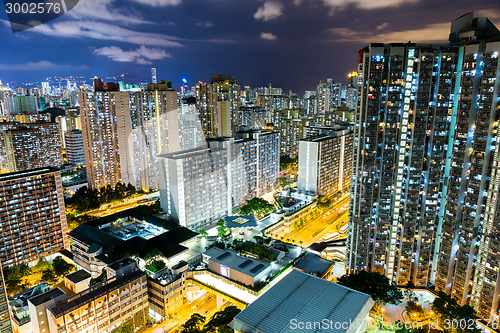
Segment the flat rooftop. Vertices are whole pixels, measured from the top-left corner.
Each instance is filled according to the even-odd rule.
[[[123,286],[147,274],[139,270],[118,279],[113,278],[79,293],[69,298],[67,302],[62,304],[51,307],[49,309],[54,315],[57,318],[78,308]]]
[[[218,263],[225,266],[229,268],[240,272],[249,276],[255,277],[260,273],[267,268],[271,266],[269,263],[253,258],[247,257],[242,256],[231,250],[214,247],[205,252],[204,255],[209,256],[211,261]]]
[[[332,266],[335,265],[335,262],[320,257],[311,253],[306,253],[303,257],[299,259],[299,261],[294,264],[294,267],[305,272],[310,273],[314,273],[320,276]]]
[[[65,276],[68,280],[74,283],[78,283],[87,279],[91,278],[91,274],[85,270],[83,269],[81,269]]]
[[[59,169],[52,167],[42,167],[44,168],[39,168],[22,171],[14,172],[10,173],[0,174],[0,182],[16,179],[39,175],[44,174],[60,171]]]
[[[240,332],[285,333],[290,333],[299,331],[291,325],[291,321],[303,322],[320,323],[325,319],[332,320],[333,322],[348,323],[357,319],[358,315],[363,311],[367,313],[374,303],[370,296],[360,292],[293,269],[291,272],[236,316],[231,326]],[[348,327],[343,329],[332,327],[327,330],[322,330],[320,326],[307,332],[346,332]]]
[[[72,239],[85,244],[89,247],[88,253],[94,253],[102,248],[104,252],[96,257],[106,263],[111,263],[127,256],[131,253],[136,253],[140,256],[143,256],[152,249],[156,248],[161,251],[164,256],[168,258],[188,250],[182,243],[196,237],[197,233],[192,231],[173,222],[150,215],[145,214],[135,209],[130,209],[82,224],[70,232],[69,235]]]
[[[49,301],[54,298],[64,295],[66,295],[62,290],[58,288],[54,288],[47,292],[34,297],[28,299],[29,303],[30,302],[35,306],[37,306]]]

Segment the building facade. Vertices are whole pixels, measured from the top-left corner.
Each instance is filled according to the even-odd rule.
[[[60,171],[53,168],[42,168],[6,174],[0,175],[0,204],[1,236],[0,259],[4,267],[11,267],[21,264],[33,264],[40,259],[54,254],[68,247],[66,217]]]
[[[65,133],[66,155],[67,163],[76,166],[85,166],[85,155],[83,139],[83,133],[79,130],[72,130],[72,131]]]
[[[44,332],[57,333],[82,332],[109,332],[124,322],[131,321],[135,328],[146,322],[148,315],[147,275],[139,270],[121,277],[113,277],[100,284],[81,292],[51,306],[46,307],[48,329]]]
[[[300,140],[299,145],[299,167],[298,190],[310,193],[315,193],[322,196],[329,197],[339,192],[348,191],[351,182],[352,162],[352,155],[354,139],[353,133],[350,129],[337,130],[330,128],[320,128],[321,134],[313,136]]]
[[[240,207],[248,200],[254,197],[262,195],[271,191],[278,176],[279,170],[279,133],[271,131],[252,130],[237,133],[234,138],[220,138],[209,140],[206,146],[160,156],[159,166],[160,172],[160,198],[162,210],[168,213],[183,226],[195,229],[206,227],[224,216],[231,215],[234,210]]]
[[[129,183],[140,189],[149,190],[158,188],[157,155],[179,149],[178,103],[176,93],[169,82],[163,81],[157,84],[148,84],[146,92],[134,87],[108,85],[107,88],[98,89],[94,92],[80,92],[79,96],[82,119],[82,128],[84,142],[88,181],[91,187],[99,188],[108,185],[115,186],[117,182]],[[100,80],[96,80],[96,88],[104,84]]]
[[[411,281],[417,286],[427,286],[433,279],[435,240],[438,225],[437,221],[443,196],[444,165],[449,164],[448,150],[450,123],[455,88],[455,72],[459,60],[455,48],[447,45],[383,44],[371,44],[360,51],[358,98],[355,133],[355,154],[353,168],[353,183],[350,207],[349,270],[354,271],[365,269],[381,272],[401,286]]]
[[[200,82],[195,86],[196,106],[201,124],[205,137],[210,138],[222,136],[231,136],[233,128],[236,126],[233,122],[236,117],[240,103],[240,88],[233,76],[221,74],[213,74],[210,84]]]
[[[44,167],[51,167],[63,165],[62,145],[59,127],[59,124],[55,123],[38,122],[36,123],[25,124],[16,126],[3,132],[3,139],[0,143],[4,145],[3,149],[5,153],[4,159],[6,159],[9,171],[12,172]]]
[[[453,144],[446,206],[444,207],[441,232],[438,236],[440,244],[436,278],[436,289],[445,291],[458,300],[459,304],[469,304],[476,310],[479,317],[498,322],[500,318],[498,309],[500,289],[499,260],[499,205],[498,201],[499,177],[497,167],[500,161],[499,151],[498,124],[500,120],[500,68],[498,61],[500,50],[500,31],[485,17],[474,18],[470,12],[454,21],[451,28],[450,41],[459,46],[460,65],[457,72],[457,81],[460,80],[460,95],[455,109],[456,115],[456,124]]]
[[[399,44],[371,44],[360,51],[358,76],[353,181],[349,220],[348,263],[350,272],[365,269],[382,272],[400,286],[412,281],[417,287],[435,284],[436,289],[449,293],[462,304],[469,304],[475,308],[481,318],[498,320],[499,268],[496,225],[498,185],[496,169],[497,162],[497,131],[499,115],[500,68],[498,64],[500,32],[486,17],[474,18],[471,12],[452,22],[450,43],[445,45]]]

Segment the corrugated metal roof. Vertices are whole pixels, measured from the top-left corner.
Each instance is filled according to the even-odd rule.
[[[294,270],[236,316],[235,320],[260,332],[266,333],[297,332],[297,329],[292,329],[291,320],[295,319],[298,322],[321,322],[325,319],[341,323],[354,321],[367,302],[373,303],[368,295],[296,270]],[[347,330],[341,328],[337,329],[329,327],[326,331],[318,327],[307,332],[344,332]]]

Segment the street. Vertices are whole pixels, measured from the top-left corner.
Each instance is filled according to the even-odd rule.
[[[342,213],[336,216],[332,213],[338,210],[343,206],[349,203],[349,197],[346,196],[336,203],[324,213],[313,219],[309,219],[305,225],[301,228],[294,230],[283,237],[284,240],[290,239],[294,243],[303,247],[306,248],[317,242],[319,240],[325,235],[329,233],[336,232],[341,226],[347,222],[348,216],[348,210],[343,211]]]

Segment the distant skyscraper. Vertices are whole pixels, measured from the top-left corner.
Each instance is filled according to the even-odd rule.
[[[82,118],[82,129],[84,140],[87,174],[90,186],[98,188],[108,185],[115,186],[118,181],[132,184],[137,188],[146,190],[158,188],[158,176],[156,158],[158,154],[180,150],[179,135],[177,95],[170,82],[163,81],[156,84],[148,84],[146,92],[132,87],[122,86],[123,91],[119,91],[119,87],[107,84],[110,88],[91,92],[81,92],[79,96]],[[107,85],[97,81],[96,87]]]
[[[236,115],[240,104],[240,88],[236,81],[232,76],[220,74],[214,74],[210,84],[200,82],[196,86],[196,106],[199,113],[199,117],[206,137],[231,136],[233,125],[233,114]]]
[[[53,254],[68,247],[66,218],[60,170],[53,168],[40,168],[30,170],[0,175],[0,219],[2,223],[0,227],[0,259],[3,267],[12,267],[23,263],[28,264],[34,264],[40,259]]]
[[[231,215],[234,210],[240,207],[248,200],[254,197],[262,195],[271,191],[279,173],[279,133],[270,131],[247,131],[238,133],[232,138],[217,138],[209,140],[206,146],[164,155],[159,157],[160,180],[160,197],[162,210],[168,213],[183,226],[194,229],[205,228],[224,216]]]
[[[351,181],[353,141],[353,133],[351,129],[338,129],[323,127],[317,128],[321,134],[315,135],[300,140],[298,153],[299,167],[298,189],[302,191],[315,193],[326,197],[330,197],[338,192],[348,191]]]
[[[72,130],[72,131],[65,133],[66,151],[66,155],[67,163],[76,166],[80,166],[85,165],[85,158],[83,138],[82,132],[79,130]]]
[[[157,83],[157,79],[156,68],[151,68],[151,82],[155,84]]]
[[[14,96],[6,97],[6,106],[8,115],[27,114],[36,114],[39,109],[38,103],[39,104],[38,98],[35,96],[19,95]]]

